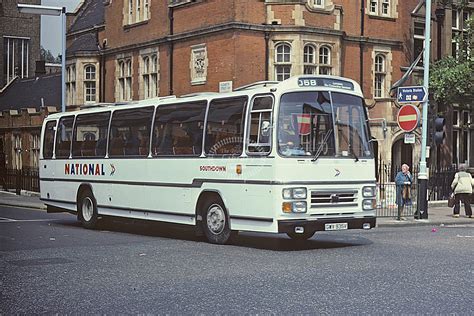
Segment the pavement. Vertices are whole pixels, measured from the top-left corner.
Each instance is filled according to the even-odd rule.
[[[447,206],[447,201],[435,201],[429,202],[428,209],[428,219],[416,219],[412,216],[405,216],[399,221],[392,217],[377,217],[377,227],[390,227],[415,226],[417,225],[432,226],[459,225],[474,224],[474,218],[466,218],[463,205],[461,208],[461,214],[459,218],[453,218],[452,215],[453,214],[452,209]],[[31,208],[46,211],[46,207],[40,199],[39,193],[25,191],[21,191],[21,195],[6,191],[0,191],[0,205],[9,206]]]

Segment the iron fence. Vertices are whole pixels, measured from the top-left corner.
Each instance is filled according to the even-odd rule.
[[[396,202],[396,197],[397,187],[394,181],[397,172],[401,170],[401,166],[393,166],[392,164],[379,161],[377,171],[377,217],[397,217],[398,213],[398,208]],[[448,166],[447,168],[428,168],[428,188],[427,197],[429,201],[447,200],[452,191],[451,186],[456,169]],[[403,208],[402,216],[409,217],[414,216],[417,208],[418,179],[419,167],[414,165],[410,171],[413,177],[413,181],[410,187],[410,198]]]
[[[19,195],[21,190],[36,192],[40,192],[39,177],[39,173],[38,169],[33,168],[15,169],[9,169],[5,168],[0,170],[0,184],[4,190],[14,189]]]

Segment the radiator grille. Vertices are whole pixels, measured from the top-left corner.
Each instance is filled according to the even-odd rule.
[[[336,206],[340,207],[347,206],[353,206],[357,205],[357,197],[358,193],[355,189],[350,191],[311,191],[311,206],[312,208]]]

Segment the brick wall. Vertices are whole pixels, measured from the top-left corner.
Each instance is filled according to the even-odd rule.
[[[0,4],[0,72],[0,89],[7,83],[5,74],[6,72],[4,45],[4,36],[21,37],[30,38],[29,44],[28,73],[31,78],[35,73],[35,63],[40,57],[40,15],[22,14],[19,13],[17,7],[17,3],[34,4],[40,4],[42,0],[23,0],[21,1],[2,1]]]

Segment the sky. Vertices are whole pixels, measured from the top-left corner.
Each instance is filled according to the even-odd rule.
[[[61,16],[42,16],[41,21],[41,44],[45,49],[50,50],[54,57],[61,53],[62,38],[61,31]],[[81,1],[82,0],[42,0],[41,4],[45,6],[63,7],[64,5],[67,9],[67,12],[73,12]]]

